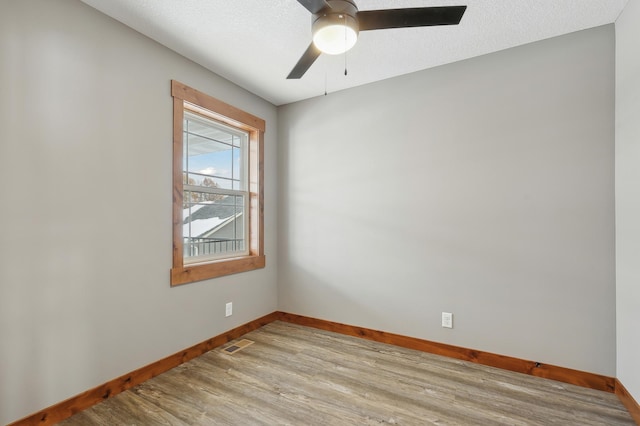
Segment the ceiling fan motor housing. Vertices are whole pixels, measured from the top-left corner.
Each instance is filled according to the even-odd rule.
[[[329,0],[326,2],[330,5],[316,14],[312,14],[312,34],[322,28],[331,25],[340,25],[347,26],[353,29],[357,35],[359,31],[359,26],[357,16],[358,10],[355,4],[349,0]]]

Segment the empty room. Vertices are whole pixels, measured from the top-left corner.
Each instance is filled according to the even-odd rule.
[[[0,0],[0,262],[0,425],[214,424],[245,425],[403,424],[408,425],[640,425],[640,25],[640,3],[632,0],[235,0]]]

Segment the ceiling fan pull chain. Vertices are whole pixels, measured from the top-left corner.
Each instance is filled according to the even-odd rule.
[[[324,61],[325,74],[324,83],[324,95],[327,96],[327,92],[328,68],[327,61]]]
[[[325,82],[324,80],[325,86],[324,95],[327,96],[327,76],[326,67],[325,69]]]
[[[347,17],[345,13],[344,18],[345,24],[345,32],[344,30],[345,36],[345,46],[347,43],[347,29],[346,31],[347,25]],[[347,51],[345,51],[344,54],[344,58],[345,66],[344,75],[347,76]]]
[[[347,54],[345,51],[344,56],[344,67],[345,67],[344,71],[344,75],[347,76]]]

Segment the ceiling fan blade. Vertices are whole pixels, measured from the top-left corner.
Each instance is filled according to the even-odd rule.
[[[442,7],[431,7],[381,10],[359,11],[357,15],[360,31],[395,28],[447,25],[457,25],[460,21],[465,11],[467,6],[446,6]]]
[[[320,55],[321,52],[312,42],[287,77],[287,79],[298,79],[302,77]]]
[[[298,0],[299,3],[313,14],[316,14],[325,8],[329,8],[330,7],[326,0]]]

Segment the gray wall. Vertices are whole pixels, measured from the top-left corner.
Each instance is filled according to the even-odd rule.
[[[613,376],[615,372],[614,185],[614,26],[608,25],[293,104],[279,108],[280,145],[279,308],[285,311]],[[454,330],[440,328],[441,311],[454,312]]]
[[[636,401],[640,402],[640,212],[640,57],[638,53],[640,49],[640,4],[636,1],[630,1],[616,23],[616,223],[616,269],[617,291],[617,377],[632,394]]]
[[[75,0],[0,1],[0,198],[2,202],[0,234],[0,424],[7,423],[266,314],[277,309],[276,272],[276,184],[277,108]],[[171,264],[171,166],[172,116],[171,79],[176,79],[267,120],[265,229],[267,269],[171,288],[168,283]],[[234,316],[224,318],[224,304],[234,302]]]

